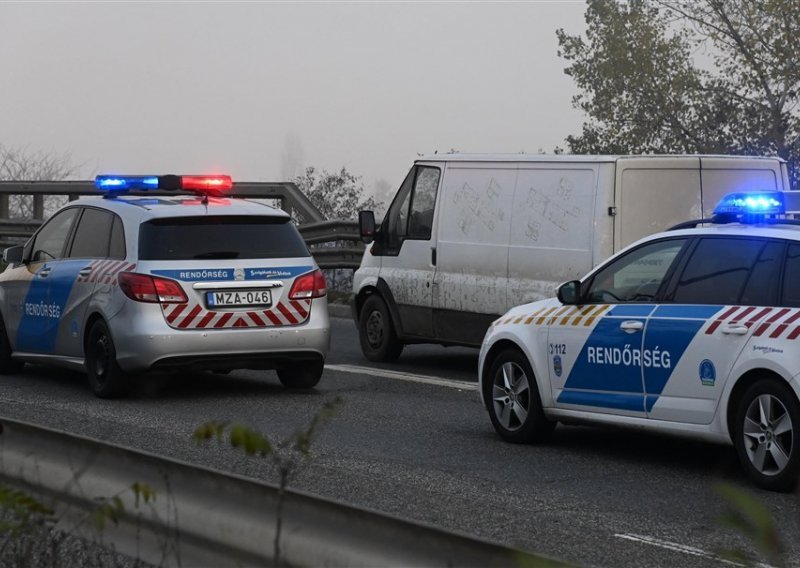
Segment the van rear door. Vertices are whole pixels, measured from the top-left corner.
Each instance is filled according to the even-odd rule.
[[[703,217],[710,217],[716,205],[724,195],[734,192],[789,190],[783,183],[783,174],[780,161],[776,159],[729,157],[701,157],[702,200]]]
[[[649,158],[618,158],[617,163],[615,201],[616,215],[614,226],[614,252],[619,250],[643,237],[661,231],[686,220],[701,218],[703,210],[701,196],[700,157],[695,156],[666,156]]]

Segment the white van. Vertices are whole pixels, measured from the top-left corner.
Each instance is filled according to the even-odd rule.
[[[618,250],[640,238],[686,220],[708,217],[722,195],[735,191],[790,190],[786,163],[779,158],[697,155],[629,156],[477,155],[442,154],[418,159],[404,180],[378,230],[372,212],[360,212],[362,238],[370,243],[354,276],[354,314],[364,355],[373,362],[395,360],[407,343],[479,346],[490,323],[515,305],[551,297],[560,282],[576,279]]]

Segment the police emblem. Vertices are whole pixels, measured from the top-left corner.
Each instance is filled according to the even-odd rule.
[[[239,281],[245,280],[245,276],[244,271],[242,268],[236,268],[234,271],[234,280]]]
[[[707,386],[714,386],[716,377],[715,367],[712,361],[705,359],[700,363],[699,370],[699,374],[702,385]]]
[[[555,373],[557,377],[561,377],[563,369],[562,366],[562,361],[560,356],[556,354],[553,358],[553,368]]]

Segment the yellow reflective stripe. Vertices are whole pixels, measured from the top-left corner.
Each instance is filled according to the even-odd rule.
[[[580,315],[573,321],[573,325],[579,325],[582,319],[601,306],[595,305],[584,306],[580,311],[581,311]]]
[[[573,307],[571,306],[563,306],[562,309],[552,315],[550,320],[549,325],[554,325],[556,320],[565,313]]]
[[[536,325],[542,325],[549,315],[550,314],[558,308],[554,307],[553,307],[548,309],[536,320]]]
[[[579,309],[580,308],[574,307],[572,307],[571,311],[564,317],[562,319],[560,325],[564,326],[567,325],[570,319],[575,316],[575,315]]]
[[[531,323],[536,316],[545,310],[545,308],[541,308],[535,312],[528,317],[525,321],[524,323],[527,325]]]
[[[584,326],[588,326],[592,324],[597,317],[601,315],[607,310],[609,309],[610,305],[604,305],[589,317],[587,319]]]

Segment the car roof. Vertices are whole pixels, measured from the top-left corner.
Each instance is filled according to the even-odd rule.
[[[800,226],[778,222],[773,224],[749,224],[735,223],[699,225],[695,228],[691,228],[665,231],[647,236],[632,244],[629,248],[653,240],[667,237],[682,236],[734,236],[772,238],[800,241]]]
[[[284,211],[263,202],[252,199],[234,198],[210,198],[206,204],[201,203],[202,197],[197,195],[155,196],[122,195],[114,197],[91,196],[81,198],[70,204],[100,208],[114,212],[126,221],[141,223],[153,218],[207,216],[212,215],[254,215],[288,219],[289,215]]]

